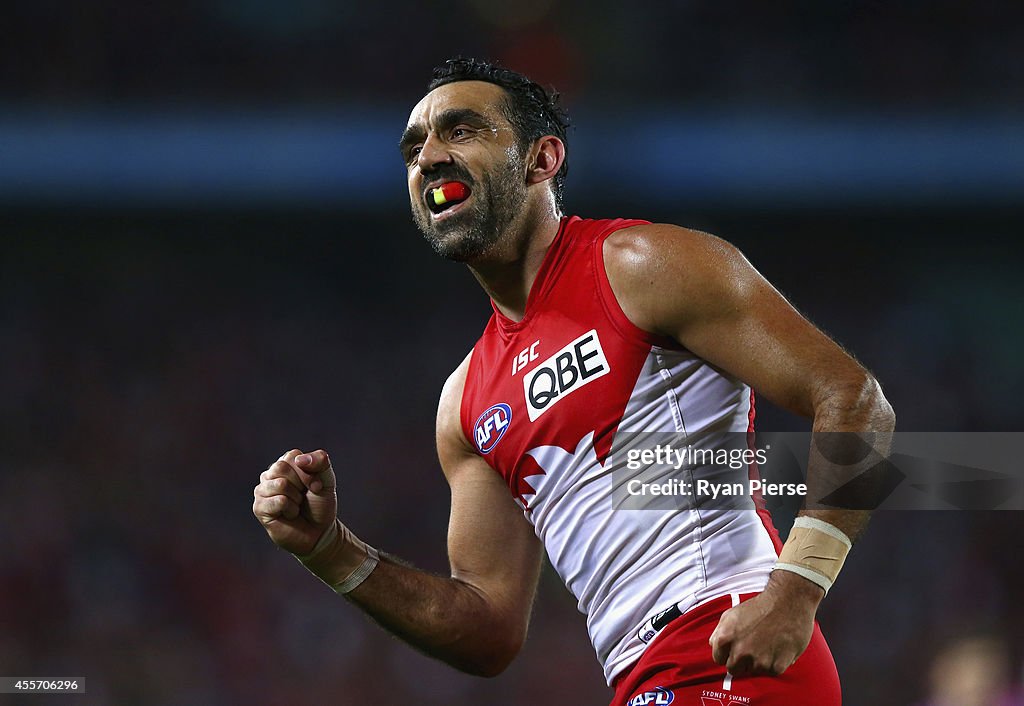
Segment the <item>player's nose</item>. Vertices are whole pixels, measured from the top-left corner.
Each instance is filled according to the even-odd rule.
[[[417,163],[421,172],[429,172],[438,165],[444,163],[448,163],[452,161],[451,155],[447,148],[447,145],[433,134],[430,134],[424,142],[417,157]]]

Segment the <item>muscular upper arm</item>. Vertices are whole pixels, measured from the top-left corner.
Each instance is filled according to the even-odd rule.
[[[865,396],[873,393],[876,383],[856,361],[805,319],[750,264],[735,247],[716,237],[667,224],[628,228],[609,236],[604,245],[605,264],[610,284],[625,314],[640,328],[671,337],[702,358],[747,383],[776,404],[802,415],[811,416],[817,404],[838,387],[863,388]]]
[[[445,384],[440,400],[437,421],[437,444],[440,461],[451,490],[451,510],[448,535],[448,551],[452,577],[475,588],[497,613],[509,630],[514,630],[520,642],[524,639],[541,566],[541,545],[532,528],[523,515],[500,476],[471,448],[461,428],[460,417],[461,400],[469,361],[468,356]]]

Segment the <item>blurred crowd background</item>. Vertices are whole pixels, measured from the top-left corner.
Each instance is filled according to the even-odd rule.
[[[909,0],[899,3],[784,0],[769,5],[746,0],[722,3],[686,0],[633,4],[604,0],[522,0],[511,4],[486,0],[455,0],[443,6],[400,0],[376,3],[335,0],[169,2],[162,0],[131,7],[108,0],[80,4],[43,0],[13,3],[6,11],[2,52],[6,93],[13,99],[85,105],[146,101],[168,104],[197,101],[209,105],[286,103],[313,106],[361,99],[405,101],[422,87],[421,70],[454,50],[492,57],[550,79],[567,95],[620,101],[638,93],[658,104],[677,101],[824,107],[923,108],[963,109],[968,104],[1000,109],[1024,97],[1024,62],[1020,55],[1024,14],[1019,5],[992,0]]]
[[[577,126],[570,137],[569,212],[595,217],[634,216],[709,230],[736,243],[773,283],[879,376],[905,431],[1021,431],[1024,196],[1024,4],[981,0],[827,3],[682,0],[654,3],[457,0],[444,4],[309,0],[118,3],[41,0],[5,5],[0,38],[0,676],[85,676],[90,704],[603,704],[610,698],[572,597],[546,568],[526,649],[509,671],[492,681],[460,675],[386,636],[271,544],[249,511],[258,473],[287,448],[328,448],[341,478],[342,517],[367,542],[443,574],[448,495],[433,450],[433,416],[440,385],[476,339],[489,314],[488,302],[464,267],[437,260],[411,225],[396,139],[437,62],[457,53],[495,58],[560,89]],[[819,613],[851,705],[1007,706],[1022,704],[1024,527],[1017,512],[879,512]],[[763,430],[805,429],[808,424],[761,402],[758,423]],[[0,697],[0,703],[68,703],[68,697]]]

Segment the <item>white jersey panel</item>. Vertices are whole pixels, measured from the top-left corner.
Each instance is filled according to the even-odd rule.
[[[678,603],[681,612],[721,594],[762,591],[777,556],[770,536],[749,497],[747,510],[702,507],[700,503],[678,510],[630,510],[613,508],[613,472],[617,483],[640,472],[626,469],[627,451],[649,445],[650,432],[673,432],[695,444],[709,432],[746,432],[749,425],[750,389],[689,352],[653,347],[644,362],[604,465],[598,463],[591,433],[581,439],[572,454],[557,446],[539,446],[528,452],[546,473],[526,478],[536,494],[524,496],[531,510],[527,515],[546,548],[550,561],[578,601],[579,610],[586,614],[589,633],[608,682],[638,659],[646,646],[638,637],[639,628],[652,617]],[[747,482],[746,467],[733,480]]]

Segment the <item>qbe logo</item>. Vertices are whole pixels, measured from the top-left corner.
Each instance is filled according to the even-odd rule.
[[[566,396],[610,372],[610,368],[595,329],[591,330],[570,343],[525,375],[524,380],[524,392],[529,417],[532,422]]]
[[[476,445],[481,454],[487,454],[496,446],[507,430],[512,417],[512,411],[510,405],[503,403],[498,403],[487,409],[476,421],[474,433]]]
[[[656,687],[651,691],[647,691],[637,695],[628,702],[625,706],[665,706],[674,702],[674,693],[662,687]]]

